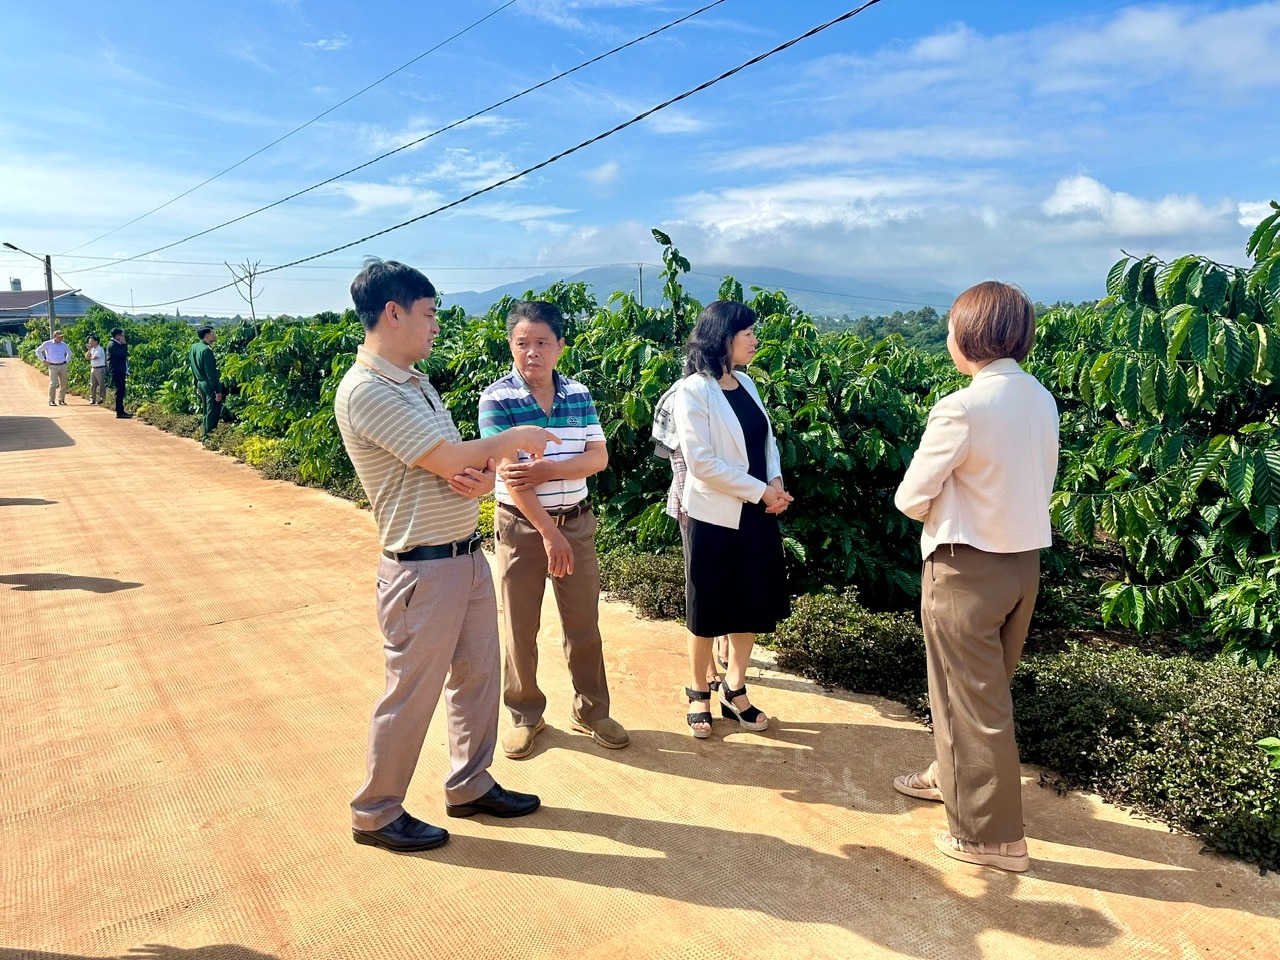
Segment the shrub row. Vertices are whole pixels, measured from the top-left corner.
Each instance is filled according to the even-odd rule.
[[[1096,791],[1108,800],[1130,806],[1199,837],[1212,850],[1232,854],[1270,870],[1280,870],[1280,771],[1269,768],[1270,757],[1256,742],[1274,734],[1280,723],[1280,671],[1262,671],[1221,658],[1209,662],[1155,656],[1132,649],[1096,651],[1072,644],[1065,652],[1026,655],[1012,682],[1017,733],[1022,759],[1054,769],[1068,786]],[[901,700],[921,716],[927,716],[924,647],[919,627],[905,615],[870,613],[858,604],[855,593],[803,596],[794,603],[792,616],[773,635],[779,664],[824,684]]]

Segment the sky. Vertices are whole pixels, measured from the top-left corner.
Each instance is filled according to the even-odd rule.
[[[76,287],[100,302],[140,312],[229,315],[249,310],[231,282],[229,264],[257,263],[256,313],[303,315],[350,306],[348,285],[367,255],[400,260],[422,268],[442,292],[484,289],[530,276],[618,264],[660,263],[651,228],[665,230],[698,270],[732,263],[747,284],[752,266],[954,292],[987,277],[1016,282],[1042,302],[1100,297],[1108,267],[1124,253],[1172,258],[1189,252],[1243,265],[1246,236],[1280,192],[1280,2],[1170,4],[881,0],[858,15],[541,169],[409,225],[366,239],[552,158],[855,7],[851,0],[724,0],[692,19],[494,110],[488,107],[694,11],[711,0],[459,0],[443,4],[358,0],[227,0],[187,3],[50,0],[1,6],[0,239],[53,262],[56,287]],[[30,289],[44,286],[40,261],[3,248],[0,269]],[[263,212],[247,215],[483,110],[478,117]],[[353,246],[294,267],[271,269],[357,241]]]

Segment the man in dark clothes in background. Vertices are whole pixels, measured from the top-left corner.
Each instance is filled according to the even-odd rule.
[[[124,407],[128,366],[127,358],[128,350],[123,329],[117,327],[112,330],[110,343],[108,347],[108,363],[115,393],[116,417],[126,419],[132,417],[127,413]]]

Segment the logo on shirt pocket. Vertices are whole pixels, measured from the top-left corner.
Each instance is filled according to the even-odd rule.
[[[567,425],[571,427],[577,427],[581,426],[581,418],[575,416],[571,416],[567,418]]]

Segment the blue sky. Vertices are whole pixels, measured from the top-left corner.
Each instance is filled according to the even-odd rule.
[[[1192,251],[1240,264],[1246,237],[1280,187],[1280,2],[1169,4],[883,0],[864,13],[587,149],[463,205],[331,256],[260,278],[257,312],[302,314],[348,306],[347,286],[365,254],[400,259],[424,268],[445,294],[588,265],[658,261],[650,227],[667,230],[696,268],[727,263],[956,289],[990,276],[1018,282],[1040,301],[1099,296],[1107,269],[1122,251],[1171,257]],[[53,259],[60,276],[99,301],[172,313],[174,302],[228,281],[223,261],[285,264],[387,228],[548,158],[853,7],[829,0],[732,0],[604,62],[289,203],[138,261],[112,264],[240,216],[442,127],[699,7],[699,0],[519,0],[384,82],[206,186],[121,230],[120,226],[238,161],[495,10],[504,0],[418,4],[372,0],[227,0],[217,3],[51,1],[0,7],[6,53],[0,61],[0,239]],[[184,314],[248,312],[232,289],[176,305]],[[29,288],[42,286],[41,264],[3,250],[0,267]]]

